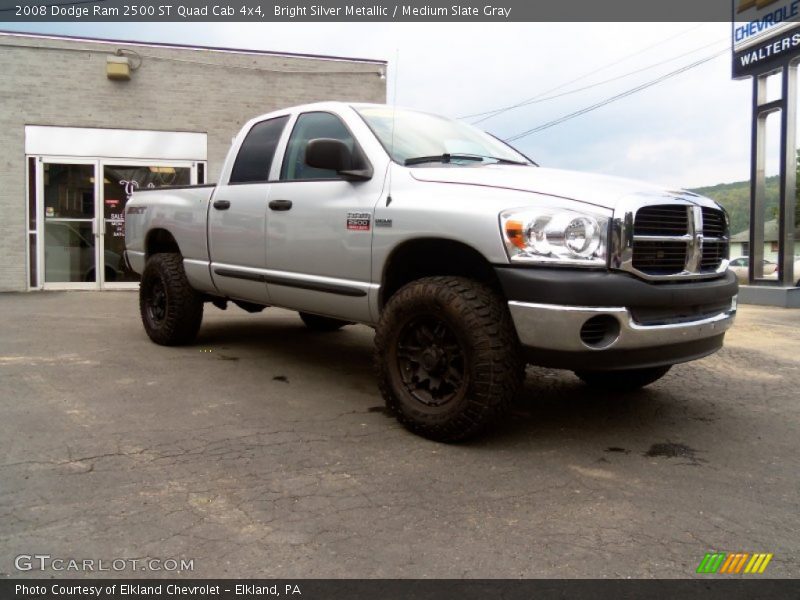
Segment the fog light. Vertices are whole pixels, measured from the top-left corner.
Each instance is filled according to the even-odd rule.
[[[620,333],[620,325],[615,317],[608,315],[598,315],[587,320],[583,325],[580,332],[580,338],[585,345],[593,349],[604,349],[609,347],[617,341]]]

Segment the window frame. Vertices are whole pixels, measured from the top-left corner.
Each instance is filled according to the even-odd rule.
[[[278,172],[278,179],[269,182],[272,183],[324,182],[341,181],[349,181],[346,177],[338,176],[334,177],[302,179],[285,179],[282,177],[284,164],[287,158],[292,137],[302,116],[309,114],[327,114],[332,116],[338,120],[351,136],[354,142],[354,150],[357,150],[359,155],[364,162],[364,170],[373,168],[372,164],[354,132],[342,116],[330,110],[309,110],[303,112],[297,113],[293,121],[292,126],[285,143]]]

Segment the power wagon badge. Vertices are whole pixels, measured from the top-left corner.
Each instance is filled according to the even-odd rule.
[[[370,226],[371,217],[370,213],[360,212],[347,212],[346,228],[349,230],[362,231],[370,231]]]

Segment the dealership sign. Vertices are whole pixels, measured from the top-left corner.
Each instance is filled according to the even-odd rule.
[[[800,0],[733,0],[733,74],[735,78],[762,73],[771,69],[780,67],[783,63],[800,54]]]

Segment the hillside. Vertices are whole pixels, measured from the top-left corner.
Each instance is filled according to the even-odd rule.
[[[728,211],[731,221],[731,233],[735,234],[748,228],[749,224],[750,181],[740,181],[693,189],[690,191],[712,198],[722,205]],[[777,176],[766,178],[766,221],[776,218],[779,198],[779,180]]]

